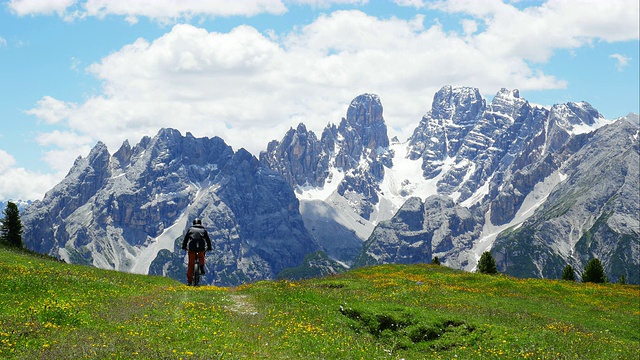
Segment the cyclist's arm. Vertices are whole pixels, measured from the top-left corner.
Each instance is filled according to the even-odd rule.
[[[185,250],[187,250],[187,243],[190,235],[190,231],[187,231],[187,232],[184,237],[182,245],[182,249]]]

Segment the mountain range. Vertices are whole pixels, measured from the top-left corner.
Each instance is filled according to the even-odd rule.
[[[435,94],[432,106],[406,141],[388,138],[381,99],[372,93],[355,97],[338,125],[328,123],[319,137],[302,123],[271,143],[257,157],[242,149],[235,151],[220,138],[199,138],[170,129],[161,129],[153,138],[146,137],[133,147],[126,141],[112,156],[104,144],[98,143],[86,158],[79,157],[64,180],[23,210],[24,240],[29,248],[73,262],[132,272],[164,275],[184,280],[185,262],[180,239],[193,218],[201,217],[213,240],[215,251],[207,256],[207,282],[226,286],[275,277],[284,270],[317,268],[319,273],[372,264],[430,262],[436,255],[445,266],[473,271],[482,252],[491,250],[501,272],[521,277],[558,278],[567,263],[580,273],[590,258],[599,257],[611,281],[617,281],[623,274],[628,282],[639,283],[640,248],[639,121],[637,113],[615,120],[607,120],[586,102],[559,104],[546,108],[529,103],[514,90],[501,89],[488,104],[477,88],[445,86]]]

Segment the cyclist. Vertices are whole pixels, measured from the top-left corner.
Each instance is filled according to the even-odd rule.
[[[200,274],[204,274],[205,252],[205,245],[206,247],[206,251],[211,251],[212,249],[211,241],[207,231],[203,227],[201,219],[197,218],[193,220],[193,224],[186,233],[183,240],[182,249],[188,251],[188,257],[187,280],[188,286],[191,286],[193,281],[193,268],[197,256],[200,261]]]

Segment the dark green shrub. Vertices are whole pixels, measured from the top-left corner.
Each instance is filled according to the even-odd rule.
[[[486,251],[482,254],[478,264],[478,272],[484,274],[497,274],[498,272],[495,260],[490,252]]]
[[[573,267],[570,265],[566,265],[566,266],[563,271],[562,276],[562,280],[572,281],[576,281],[575,273]]]
[[[599,283],[603,283],[607,282],[607,280],[603,266],[599,259],[593,257],[587,264],[584,272],[582,276],[582,282],[584,283],[588,282]]]
[[[18,206],[14,203],[9,201],[6,206],[3,213],[4,217],[0,221],[0,240],[12,246],[20,248],[23,248],[22,235],[23,231]]]

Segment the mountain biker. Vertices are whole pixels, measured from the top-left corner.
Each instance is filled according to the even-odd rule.
[[[211,241],[207,231],[203,227],[201,219],[197,218],[193,220],[193,224],[186,233],[183,240],[182,247],[183,250],[188,250],[188,259],[187,278],[188,286],[192,286],[193,276],[193,267],[195,262],[196,256],[199,258],[201,266],[200,267],[200,274],[204,274],[205,252],[205,245],[206,247],[206,251],[211,251],[212,249]]]

